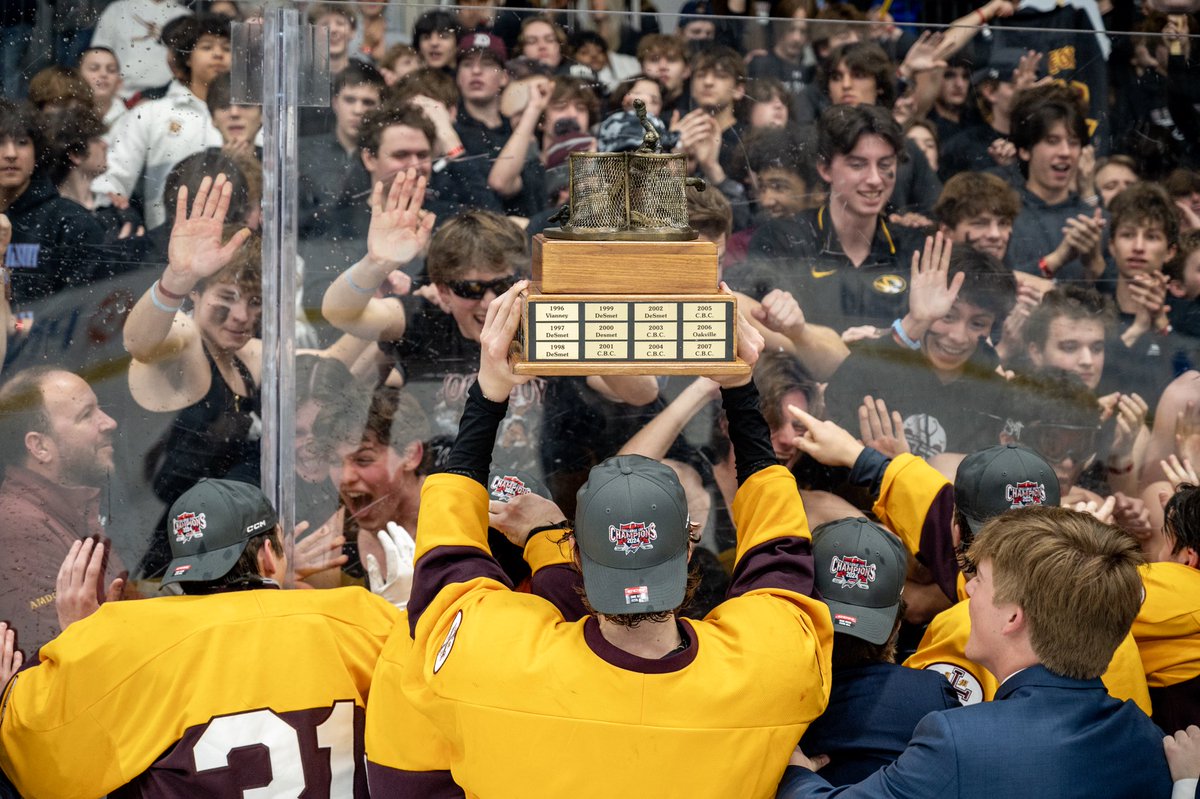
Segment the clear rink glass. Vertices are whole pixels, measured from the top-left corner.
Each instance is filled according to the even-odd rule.
[[[849,285],[850,300],[819,287],[794,297],[811,325],[836,321],[863,340],[892,341],[891,317],[863,321],[892,302],[901,318],[920,232],[901,228],[935,223],[942,179],[959,169],[989,170],[1022,184],[1019,153],[990,139],[974,102],[1012,104],[1006,89],[1026,49],[1043,53],[1031,77],[1085,89],[1097,150],[1131,153],[1146,177],[1162,180],[1188,154],[1190,119],[1180,118],[1173,52],[1198,46],[1195,37],[1090,30],[1087,14],[975,24],[973,7],[958,3],[970,29],[895,9],[893,22],[742,17],[682,18],[668,11],[556,9],[547,12],[566,38],[528,9],[348,2],[303,4],[215,4],[245,15],[229,29],[210,22],[187,41],[172,5],[162,18],[83,19],[78,31],[56,17],[0,14],[5,94],[45,101],[45,131],[24,141],[25,111],[6,104],[0,135],[0,194],[14,231],[6,255],[12,295],[0,310],[8,329],[4,379],[47,365],[71,373],[37,377],[42,419],[12,415],[0,505],[2,581],[18,587],[4,601],[29,655],[57,631],[52,597],[58,565],[74,534],[102,531],[141,595],[152,596],[168,560],[169,505],[192,481],[227,475],[260,483],[280,509],[294,581],[322,587],[365,581],[361,561],[387,520],[413,527],[421,479],[445,458],[477,367],[479,331],[488,303],[530,265],[524,230],[542,230],[560,204],[566,155],[627,137],[618,124],[595,127],[636,97],[659,109],[666,145],[689,153],[689,175],[703,176],[732,212],[733,228],[721,243],[725,280],[756,301],[772,288],[811,287],[834,269],[846,240],[830,234],[845,218],[822,181],[839,179],[837,191],[893,197],[868,253],[873,281]],[[515,391],[496,453],[497,486],[547,491],[569,516],[589,466],[620,449],[669,402],[689,409],[681,443],[670,450],[714,556],[733,540],[719,482],[728,454],[717,407],[684,377],[614,388],[581,378],[539,378]],[[914,55],[896,86],[897,53],[925,37],[971,36],[979,60],[942,67],[941,121],[908,129],[907,157],[898,163],[821,165],[810,125],[828,104],[871,84],[869,97],[911,115],[930,70]],[[932,456],[999,433],[940,413],[992,389],[949,382],[929,398],[937,408],[905,407],[904,422],[913,451]],[[830,375],[803,375],[783,355],[760,379],[781,457],[794,458],[782,404],[801,398],[834,419],[856,414],[857,402],[821,403],[819,387]],[[709,34],[734,50],[748,78],[740,85],[719,60],[692,74],[690,92],[668,39],[642,55],[656,82],[639,80],[638,38],[681,30],[691,59]],[[426,183],[423,212],[370,245],[371,206],[407,189],[394,178],[411,170]],[[821,71],[813,48],[873,40],[891,60],[877,79],[845,64]],[[1087,204],[1106,203],[1129,171],[1118,161],[1069,187]],[[85,53],[79,75],[45,73],[55,63],[71,65],[90,25],[124,62],[118,86],[106,50]],[[420,109],[358,138],[385,95],[399,92]],[[518,551],[495,537],[496,554],[517,583],[527,573]],[[932,346],[953,360],[967,345],[935,323]],[[245,227],[254,232],[222,271],[213,269],[223,245]],[[918,356],[909,380],[904,362],[889,365],[899,384],[928,380]],[[171,81],[163,38],[176,43],[185,61]],[[405,79],[416,57],[408,43],[441,69]],[[1038,278],[1028,241],[1012,239],[1027,260],[1013,266]],[[182,185],[190,202],[207,190],[211,208],[175,207]],[[443,17],[465,17],[461,36],[444,36]],[[1063,270],[1058,283],[1091,282],[1083,268]],[[506,76],[497,67],[499,53],[524,59]],[[1096,163],[1067,143],[1060,161]],[[433,213],[433,258],[419,227]],[[717,112],[689,116],[689,95]],[[993,232],[963,228],[959,240],[985,240]],[[1200,214],[1200,188],[1179,197]],[[821,475],[800,467],[801,480],[819,489]],[[1039,149],[1028,168],[1051,176]],[[989,334],[1000,345],[1005,328],[996,317]],[[41,461],[43,442],[53,442],[55,457]],[[570,87],[579,75],[600,89]]]

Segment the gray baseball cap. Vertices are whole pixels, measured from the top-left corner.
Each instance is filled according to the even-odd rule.
[[[1031,449],[1015,444],[1004,444],[971,453],[960,464],[955,477],[954,492],[956,505],[967,521],[970,534],[975,535],[991,519],[1011,509],[1035,506],[1058,506],[1061,500],[1058,479],[1051,464]]]
[[[241,556],[250,537],[272,531],[277,523],[277,516],[269,501],[257,486],[237,481],[205,478],[189,489],[172,505],[166,530],[173,558],[167,568],[162,584],[181,582],[201,582],[217,580],[229,573]]]
[[[815,582],[823,600],[829,607],[835,631],[856,637],[873,644],[884,644],[890,636],[894,627],[907,571],[907,551],[898,537],[877,524],[859,516],[824,523],[812,531],[813,555],[816,569]]]
[[[683,603],[688,575],[688,512],[684,490],[673,470],[660,462],[639,455],[613,456],[593,468],[577,495],[575,539],[580,554],[585,592],[590,605],[599,613],[617,615],[673,611]]]

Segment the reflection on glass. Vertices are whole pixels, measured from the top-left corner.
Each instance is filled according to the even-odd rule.
[[[643,100],[665,143],[709,189],[689,192],[690,223],[721,252],[722,275],[788,368],[762,369],[760,386],[825,384],[806,406],[862,435],[859,411],[867,394],[897,414],[907,447],[953,473],[953,454],[998,441],[1015,403],[1010,376],[1060,369],[1076,375],[1103,410],[1093,459],[1070,478],[1072,497],[1138,492],[1161,476],[1179,422],[1147,410],[1195,389],[1180,376],[1196,363],[1200,209],[1194,10],[1179,4],[1091,13],[1067,7],[1041,12],[994,0],[951,13],[897,2],[884,20],[843,4],[784,0],[765,17],[740,17],[693,8],[681,16],[592,2],[580,11],[349,3],[304,4],[303,20],[329,30],[330,104],[295,111],[298,161],[282,165],[285,184],[296,178],[298,262],[262,265],[260,241],[239,231],[262,229],[263,141],[261,108],[231,102],[229,18],[259,19],[254,3],[214,3],[200,15],[180,3],[115,0],[97,14],[15,10],[1,15],[0,205],[6,274],[6,377],[48,364],[78,376],[113,422],[114,467],[82,487],[100,492],[79,531],[104,523],[133,579],[153,580],[168,559],[163,516],[171,501],[202,475],[258,480],[263,326],[295,325],[296,396],[295,471],[295,577],[318,586],[363,580],[358,543],[396,519],[413,529],[422,478],[439,467],[478,365],[480,331],[491,301],[532,268],[532,242],[566,202],[570,153],[635,149],[642,139],[631,104]],[[512,395],[495,466],[542,483],[567,515],[589,466],[650,430],[662,430],[654,451],[692,469],[706,499],[692,499],[722,551],[722,433],[689,380],[644,377],[537,379]],[[775,446],[805,488],[828,490],[863,505],[841,476],[796,453],[790,421],[774,420]],[[285,308],[260,309],[261,283],[282,268],[295,270],[299,290]],[[8,469],[28,471],[29,445],[14,442]],[[48,567],[30,565],[26,580],[41,598]]]

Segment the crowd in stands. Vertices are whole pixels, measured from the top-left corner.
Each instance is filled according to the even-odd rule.
[[[467,573],[526,587],[571,621],[606,611],[556,581],[573,575],[549,535],[583,522],[590,473],[612,457],[657,459],[683,489],[692,579],[687,607],[664,608],[699,624],[724,602],[744,601],[763,575],[748,575],[745,524],[763,521],[734,498],[774,496],[757,473],[793,477],[817,568],[799,603],[845,596],[846,556],[879,560],[876,590],[894,594],[868,631],[854,603],[797,643],[823,660],[786,689],[833,676],[802,721],[777,724],[806,754],[827,754],[829,783],[849,786],[900,757],[924,712],[975,704],[1018,691],[966,642],[969,595],[980,589],[969,557],[983,525],[1007,508],[1060,504],[1099,525],[1079,523],[1082,537],[1119,531],[1111,558],[1127,558],[1145,586],[1140,607],[1096,667],[1061,668],[1036,647],[1039,667],[1078,679],[1103,678],[1108,695],[1135,703],[1166,734],[1200,723],[1200,10],[1181,0],[990,0],[979,5],[778,0],[689,0],[677,13],[625,12],[610,2],[472,1],[461,6],[397,8],[398,3],[294,3],[303,21],[328,33],[329,103],[293,113],[295,160],[282,164],[284,185],[295,186],[294,264],[264,261],[264,216],[277,157],[264,149],[264,109],[244,97],[231,72],[244,29],[272,9],[233,0],[10,0],[0,9],[0,659],[35,662],[74,619],[55,604],[81,539],[107,542],[88,576],[101,604],[179,590],[174,507],[202,479],[262,484],[264,398],[282,370],[294,382],[294,474],[286,561],[246,566],[251,577],[326,588],[382,587],[394,552],[391,524],[416,533],[427,478],[448,470],[489,489],[491,524],[484,543],[499,569]],[[747,419],[747,389],[708,378],[605,375],[536,378],[489,384],[505,396],[479,395],[504,310],[530,277],[532,239],[562,221],[573,153],[633,151],[643,144],[640,103],[664,150],[685,155],[688,174],[708,186],[686,189],[690,226],[715,245],[722,288],[735,294],[765,425]],[[439,647],[417,618],[444,632],[453,607],[438,591],[462,579],[449,559],[416,576],[404,647]],[[443,796],[408,774],[471,771],[444,752],[366,751],[380,783]],[[787,753],[769,762],[787,797],[816,790],[802,772],[820,763]],[[488,455],[464,465],[464,427],[496,423]],[[294,360],[263,351],[264,321],[294,329]],[[294,307],[263,308],[264,283],[294,277]],[[465,490],[434,495],[439,513],[473,513]],[[870,709],[856,689],[910,696],[910,705]],[[750,433],[769,439],[770,463],[746,460]],[[998,533],[976,551],[999,569]],[[479,796],[498,789],[474,774]]]

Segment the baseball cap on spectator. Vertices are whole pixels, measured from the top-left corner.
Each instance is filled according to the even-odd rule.
[[[600,614],[619,615],[673,611],[682,604],[686,591],[689,543],[687,502],[684,490],[673,470],[660,462],[638,455],[615,456],[594,467],[577,496],[575,539],[581,563],[586,596],[591,607]]]
[[[620,152],[633,151],[642,145],[645,132],[635,112],[629,111],[619,111],[607,117],[598,127],[598,152]],[[674,143],[675,137],[671,136],[668,142],[668,132],[660,119],[652,115],[646,117],[659,134],[662,150],[668,151]]]
[[[277,516],[269,501],[258,487],[239,481],[205,478],[189,489],[172,504],[167,524],[167,533],[173,559],[167,567],[163,585],[179,582],[205,582],[218,580],[230,572],[243,554],[247,543],[254,536],[271,532],[278,522]]]
[[[824,523],[812,531],[815,583],[823,601],[829,606],[835,632],[843,633],[877,645],[885,643],[894,629],[907,571],[907,551],[899,538],[879,525],[860,517],[842,519]]]
[[[986,64],[971,73],[971,85],[977,86],[988,81],[1011,82],[1014,70],[1018,67],[1024,51],[1018,48],[999,48],[992,52]]]
[[[460,38],[458,45],[459,62],[466,56],[477,53],[489,56],[499,66],[504,67],[507,60],[507,49],[502,39],[487,32],[481,31],[467,34]]]
[[[534,76],[544,76],[549,77],[553,75],[553,69],[541,62],[525,56],[519,56],[508,61],[506,65],[507,70],[515,81]]]
[[[592,68],[585,64],[567,59],[564,59],[563,67],[559,69],[559,74],[564,74],[568,77],[579,80],[590,86],[595,90],[601,88],[601,86],[598,75]]]
[[[976,534],[991,519],[1011,509],[1035,506],[1058,506],[1061,500],[1059,483],[1052,465],[1034,451],[1016,444],[1003,444],[972,453],[961,462],[955,477],[955,504],[966,520],[971,534]]]
[[[680,28],[684,28],[691,22],[701,21],[702,17],[707,16],[711,14],[711,6],[708,0],[688,0],[680,9],[679,13],[680,15],[678,24]]]

